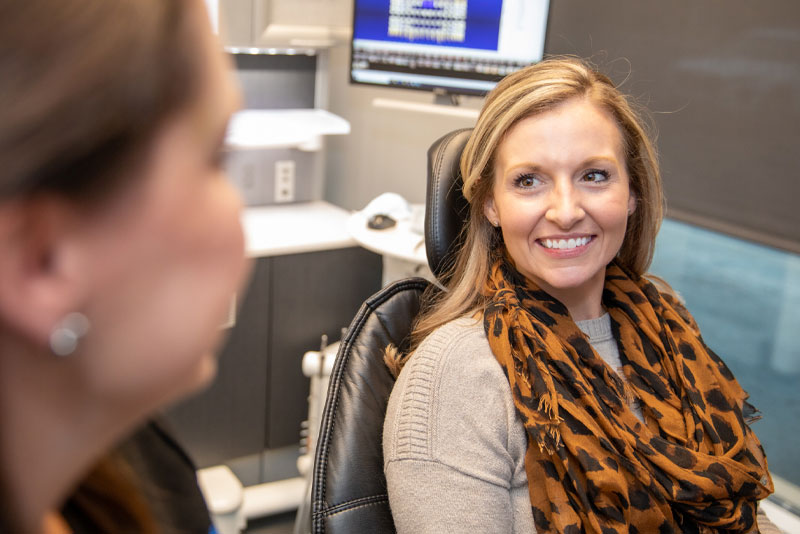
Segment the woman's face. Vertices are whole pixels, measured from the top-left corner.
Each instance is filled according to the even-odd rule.
[[[485,203],[485,214],[490,222],[499,223],[505,245],[518,270],[568,307],[575,321],[602,315],[601,298],[606,266],[615,256],[623,243],[628,216],[635,207],[635,199],[630,191],[620,130],[609,115],[584,98],[573,98],[546,112],[523,119],[509,131],[497,149],[491,198]]]
[[[196,1],[190,12],[198,27],[196,53],[205,56],[198,100],[168,120],[157,136],[138,177],[107,207],[86,217],[87,286],[84,312],[91,320],[91,329],[73,358],[83,366],[85,385],[105,399],[159,405],[209,382],[216,369],[212,353],[220,339],[221,328],[233,295],[239,289],[246,272],[243,232],[240,223],[240,198],[227,180],[221,166],[221,152],[228,119],[239,104],[239,92],[231,82],[227,64],[210,30],[201,2]]]

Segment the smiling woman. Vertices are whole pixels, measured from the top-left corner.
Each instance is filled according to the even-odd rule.
[[[592,532],[750,532],[772,528],[757,506],[773,489],[763,449],[749,425],[757,414],[728,368],[703,341],[694,319],[665,283],[647,276],[664,205],[655,151],[639,116],[609,79],[578,59],[550,59],[507,76],[489,95],[462,155],[463,195],[471,205],[464,240],[445,291],[433,289],[414,328],[414,346],[391,394],[384,429],[384,463],[392,512],[398,532]]]
[[[81,521],[80,532],[164,532],[139,493],[135,474],[106,452],[159,408],[207,384],[215,376],[215,351],[231,298],[246,276],[239,199],[222,172],[220,156],[227,122],[240,101],[220,49],[211,33],[203,0],[61,0],[11,0],[0,6],[0,225],[0,522],[2,532],[67,532],[61,506]]]

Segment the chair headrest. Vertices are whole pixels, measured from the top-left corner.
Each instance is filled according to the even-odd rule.
[[[462,152],[472,130],[468,128],[453,131],[436,140],[428,150],[428,168],[425,222],[424,226],[426,250],[429,267],[439,281],[445,283],[447,270],[452,266],[463,239],[462,231],[469,216],[469,205],[462,193],[463,182],[460,171],[460,160]]]

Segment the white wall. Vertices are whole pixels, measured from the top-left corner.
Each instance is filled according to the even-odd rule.
[[[433,104],[433,93],[349,84],[349,44],[345,43],[328,50],[328,109],[351,122],[351,135],[330,137],[326,142],[325,200],[349,209],[360,209],[380,193],[391,191],[401,195],[411,202],[424,203],[426,182],[426,151],[434,140],[451,130],[473,126],[474,120],[461,118],[376,108],[371,105],[375,97]],[[461,99],[463,107],[477,108],[481,106],[483,98],[469,97]]]

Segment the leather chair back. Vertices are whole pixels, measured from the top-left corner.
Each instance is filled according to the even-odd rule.
[[[365,301],[350,326],[341,343],[332,372],[315,455],[311,502],[311,530],[313,534],[395,533],[383,470],[382,433],[386,407],[395,381],[383,362],[384,350],[391,343],[407,352],[413,322],[420,309],[420,296],[432,284],[421,278],[411,278],[392,283]],[[462,196],[459,163],[461,153],[471,130],[456,130],[435,141],[428,152],[428,183],[425,222],[426,253],[432,271],[441,282],[451,265],[461,238],[461,229],[468,215],[468,205]]]
[[[441,283],[447,280],[448,269],[452,267],[456,252],[463,242],[463,230],[469,215],[469,205],[462,194],[463,182],[460,171],[460,158],[472,129],[460,129],[449,133],[438,139],[430,146],[428,153],[428,172],[425,219],[425,235],[426,253],[430,269]]]
[[[363,304],[342,340],[332,372],[315,457],[312,491],[312,530],[313,534],[332,533],[392,533],[394,529],[383,472],[382,429],[388,399],[395,381],[383,362],[384,349],[391,343],[403,350],[408,348],[408,338],[414,318],[419,310],[420,296],[430,283],[423,278],[411,278],[392,283],[371,297]]]

